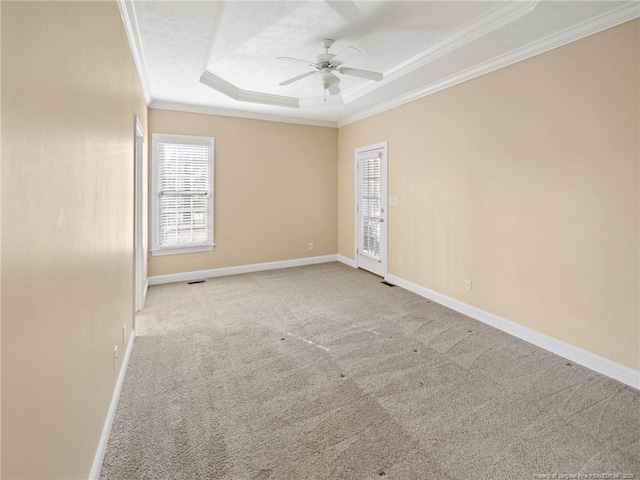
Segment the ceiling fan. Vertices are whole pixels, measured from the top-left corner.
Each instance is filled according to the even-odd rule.
[[[325,94],[325,101],[327,92],[331,95],[336,95],[340,93],[339,84],[341,79],[334,72],[346,75],[351,75],[376,81],[380,81],[383,77],[382,73],[341,66],[353,55],[359,55],[363,53],[355,47],[349,46],[337,54],[329,53],[329,49],[335,42],[331,39],[325,39],[321,41],[321,45],[326,51],[316,56],[316,62],[288,57],[277,57],[277,59],[303,63],[315,68],[315,71],[310,71],[281,82],[279,86],[285,86],[312,75],[316,76],[324,88]]]

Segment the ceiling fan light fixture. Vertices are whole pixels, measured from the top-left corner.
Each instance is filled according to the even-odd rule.
[[[328,52],[329,48],[335,43],[330,39],[323,39],[321,45],[326,51],[316,56],[316,63],[300,59],[289,57],[276,57],[279,59],[301,63],[305,63],[315,68],[318,71],[310,71],[284,81],[278,85],[285,86],[311,75],[315,75],[323,87],[324,91],[324,101],[326,101],[327,93],[330,95],[337,95],[341,93],[339,87],[340,79],[334,72],[342,74],[355,76],[371,80],[378,81],[383,78],[383,74],[371,71],[345,67],[341,66],[345,63],[345,56],[361,55],[363,53],[359,49],[349,46],[336,55]]]
[[[340,83],[340,79],[336,75],[332,73],[331,69],[326,68],[316,73],[321,83],[326,89],[332,86]]]

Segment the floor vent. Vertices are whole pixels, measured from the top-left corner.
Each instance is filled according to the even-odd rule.
[[[392,284],[385,280],[386,281],[379,282],[387,286],[391,287],[395,287],[397,285]]]
[[[205,283],[205,280],[197,280],[188,282],[187,281],[188,285],[196,284]]]

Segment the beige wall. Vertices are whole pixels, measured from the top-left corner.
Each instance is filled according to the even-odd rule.
[[[214,234],[216,246],[213,251],[200,253],[149,257],[149,276],[333,254],[337,252],[337,129],[247,119],[149,109],[149,133],[160,133],[209,136],[215,137],[215,179]],[[314,251],[308,249],[309,243],[314,243]]]
[[[389,272],[634,368],[639,369],[640,168],[639,163],[638,25],[635,21],[346,127],[335,129],[149,109],[149,132],[215,136],[216,140],[216,249],[203,253],[149,258],[149,275],[155,275],[338,253],[353,258],[353,148],[389,139],[389,194],[399,196],[400,204],[389,211]],[[125,347],[120,336],[123,322],[131,326],[133,303],[133,115],[138,114],[146,128],[147,112],[116,3],[15,3],[3,1],[1,5],[1,144],[2,164],[1,267],[2,478],[87,478],[119,371],[112,367],[113,346]],[[473,279],[473,292],[464,292],[464,279]]]
[[[133,303],[133,178],[134,114],[146,125],[146,106],[116,2],[1,2],[2,13],[2,467],[3,479],[35,478],[88,478],[119,371],[113,368],[113,348],[118,345],[123,356],[122,324],[131,327]]]
[[[2,115],[0,113],[0,266],[2,265],[2,223],[1,194],[2,190],[1,186],[2,184],[1,180],[2,150],[1,146],[2,144],[2,123],[1,119]],[[1,400],[2,396],[2,389],[1,374],[0,377],[0,478],[2,475],[2,445],[1,441],[2,437],[2,404]],[[2,291],[2,273],[0,268],[0,373],[2,366],[1,332],[2,330],[2,305],[1,301]],[[2,76],[2,65],[1,56],[2,49],[1,47],[2,43],[1,41],[2,9],[0,4],[0,112],[2,111],[1,106],[2,104],[1,100],[2,84],[1,80]]]
[[[389,195],[399,196],[399,205],[389,207],[389,269],[390,273],[636,369],[640,368],[639,255],[639,21],[634,21],[339,129],[339,253],[354,259],[354,209],[353,148],[385,140],[389,140]],[[465,292],[465,279],[473,280],[473,292]]]

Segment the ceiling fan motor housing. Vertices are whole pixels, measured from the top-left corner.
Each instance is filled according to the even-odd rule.
[[[323,67],[325,67],[331,64],[331,60],[336,56],[333,54],[327,53],[323,53],[325,54],[321,54],[317,55],[317,63],[321,65]]]

